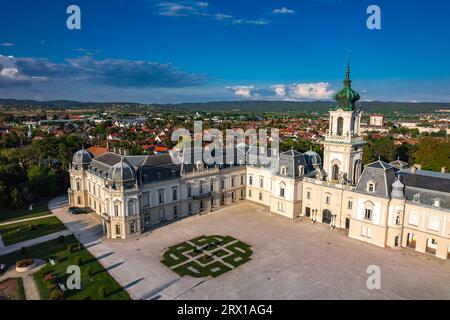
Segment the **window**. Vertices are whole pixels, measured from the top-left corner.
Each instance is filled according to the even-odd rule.
[[[93,184],[93,193],[95,196],[96,192],[96,186],[97,185]]]
[[[80,205],[81,205],[81,197],[77,197],[77,204]]]
[[[116,225],[116,229],[115,227],[116,231],[116,235],[119,235],[119,237],[121,233],[121,229],[120,225]]]
[[[419,217],[417,213],[413,212],[412,211],[409,215],[409,218],[408,223],[411,225],[418,226],[419,222]]]
[[[401,223],[401,211],[398,211],[396,214],[395,224],[398,225],[402,224]]]
[[[158,192],[158,202],[159,204],[163,204],[165,202],[164,195],[164,189],[159,189]]]
[[[134,204],[132,200],[128,202],[128,215],[133,215],[134,213]]]
[[[264,186],[264,179],[265,178],[261,177],[260,176],[259,183],[260,188],[263,188]]]
[[[413,201],[416,202],[420,203],[420,193],[416,193],[418,194],[414,194],[413,197]]]
[[[286,184],[282,183],[280,185],[280,197],[285,197],[285,185]]]
[[[76,183],[76,188],[79,192],[81,190],[80,183],[78,180]]]
[[[249,177],[249,185],[253,185],[253,177],[251,174]]]
[[[173,189],[172,187],[172,199],[173,201],[177,201],[178,199],[178,190],[175,186]]]
[[[150,205],[150,194],[149,192],[145,192],[144,194],[143,192],[143,206],[145,207],[149,207]]]
[[[248,192],[249,197],[251,198],[252,196],[252,192],[251,188]]]
[[[130,223],[130,233],[135,233],[135,222],[131,222],[133,223]]]
[[[204,192],[203,188],[204,190],[203,185],[203,184],[204,183],[200,182],[199,189],[199,193],[200,195],[203,194],[203,190]]]
[[[344,121],[343,117],[338,117],[337,122],[337,134],[338,136],[342,136],[343,134],[343,125]]]
[[[428,229],[435,231],[439,231],[440,224],[440,220],[439,217],[431,215],[429,217],[428,225]]]
[[[287,168],[284,166],[282,166],[280,170],[280,171],[282,175],[286,175],[287,173]]]
[[[325,203],[328,204],[330,204],[331,200],[331,196],[330,195],[326,195],[325,199]]]
[[[437,198],[436,197],[433,201],[433,206],[438,207],[442,206],[441,205],[441,199]]]
[[[165,219],[165,212],[164,208],[160,208],[159,211],[159,217],[160,221],[166,220]]]
[[[372,210],[371,208],[367,208],[366,207],[365,212],[364,218],[368,220],[371,220],[372,218]]]
[[[374,193],[375,191],[375,184],[371,182],[369,182],[367,186],[367,191],[370,193]]]
[[[236,192],[233,191],[232,194],[232,201],[235,201],[236,199]]]
[[[192,190],[191,186],[188,186],[187,191],[187,196],[188,198],[192,197]]]
[[[260,191],[259,196],[259,200],[262,201],[263,199],[263,195]]]
[[[191,214],[192,212],[192,203],[189,203],[188,206],[188,213]]]
[[[231,187],[235,187],[235,177],[231,177]]]
[[[240,178],[240,184],[243,185],[245,180],[245,176],[243,175],[241,175]]]
[[[225,196],[223,193],[221,196],[221,205],[224,205],[225,203]]]
[[[306,195],[306,199],[311,199],[311,192],[309,191],[307,191]]]
[[[119,216],[119,206],[118,205],[114,205],[114,216],[117,217]]]
[[[214,182],[211,181],[210,184],[210,191],[213,192],[214,190]]]
[[[284,212],[285,210],[285,204],[281,202],[278,202],[278,209],[280,212]]]
[[[173,214],[174,218],[177,218],[178,216],[178,208],[179,207],[175,206],[173,208]]]
[[[349,200],[347,205],[347,209],[352,209],[353,202]]]
[[[200,212],[202,212],[204,210],[203,201],[202,199],[200,202]]]
[[[245,194],[244,193],[244,189],[241,189],[240,194],[241,198],[244,198]]]
[[[224,177],[221,181],[221,188],[222,190],[225,189],[225,179]]]
[[[338,165],[336,164],[335,163],[332,167],[332,180],[337,181],[339,180],[339,172],[340,170]]]

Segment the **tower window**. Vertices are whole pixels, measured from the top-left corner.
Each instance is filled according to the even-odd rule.
[[[332,178],[335,182],[336,181],[339,179],[339,166],[336,164],[334,164],[332,168]]]
[[[343,134],[343,127],[344,121],[343,117],[338,117],[337,122],[337,134],[338,136],[342,136]]]

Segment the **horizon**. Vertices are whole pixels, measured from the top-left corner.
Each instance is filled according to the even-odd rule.
[[[369,16],[366,11],[371,2],[350,0],[312,0],[301,3],[292,0],[274,1],[264,0],[257,3],[242,3],[219,0],[209,1],[176,0],[169,2],[153,0],[140,0],[130,3],[119,1],[76,1],[81,11],[81,30],[69,30],[66,25],[68,2],[18,0],[13,3],[6,3],[0,15],[0,98],[44,101],[63,100],[98,102],[137,101],[142,104],[200,103],[226,101],[330,101],[333,94],[342,88],[347,63],[351,58],[351,76],[354,88],[361,96],[361,101],[450,103],[450,44],[440,39],[450,38],[450,31],[446,26],[446,8],[450,10],[450,4],[440,0],[431,0],[435,5],[398,0],[394,3],[383,0],[376,2],[381,11],[381,30],[369,30],[365,24]]]

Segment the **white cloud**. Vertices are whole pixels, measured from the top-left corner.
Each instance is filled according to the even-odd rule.
[[[199,19],[223,21],[229,21],[233,24],[265,25],[269,24],[270,20],[263,18],[248,19],[246,18],[239,18],[232,15],[219,12],[212,12],[209,9],[209,3],[202,1],[198,2],[187,0],[182,1],[175,1],[158,3],[154,6],[157,10],[157,14],[161,16],[174,17],[195,17]],[[146,1],[150,3],[152,1],[148,0]]]
[[[258,92],[257,94],[258,89],[254,86],[253,85],[249,86],[244,86],[240,85],[242,86],[235,86],[227,87],[227,89],[233,92],[236,97],[244,98],[248,99],[253,98],[259,96]]]
[[[18,76],[18,72],[19,73],[17,68],[3,68],[0,73],[0,77],[1,76],[9,78],[16,78]]]
[[[15,45],[14,43],[8,42],[2,42],[4,43],[0,43],[0,46],[7,47],[11,47]]]
[[[246,85],[248,86],[240,85],[231,87],[227,87],[227,89],[233,92],[234,96],[246,99],[280,100],[291,101],[320,100],[327,100],[331,98],[334,93],[329,83],[323,82],[319,82],[315,83],[304,83],[287,85],[285,84],[278,84],[272,85],[268,88],[258,88],[253,85]]]
[[[279,9],[276,9],[272,12],[275,14],[285,15],[286,14],[293,14],[295,11],[291,9],[285,8],[287,7],[283,7]]]
[[[302,99],[313,100],[328,99],[332,96],[334,92],[331,88],[331,84],[324,82],[319,82],[317,83],[308,83],[294,84],[289,87],[289,91],[288,96],[295,100]]]

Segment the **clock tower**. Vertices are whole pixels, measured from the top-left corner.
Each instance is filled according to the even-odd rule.
[[[361,110],[356,109],[355,104],[360,98],[359,94],[351,88],[350,71],[350,65],[348,64],[343,89],[336,93],[333,98],[336,102],[331,108],[329,112],[329,128],[323,141],[324,155],[323,168],[327,176],[327,181],[338,183],[347,183],[353,185],[357,183],[362,170],[362,155],[365,142],[359,133]]]

